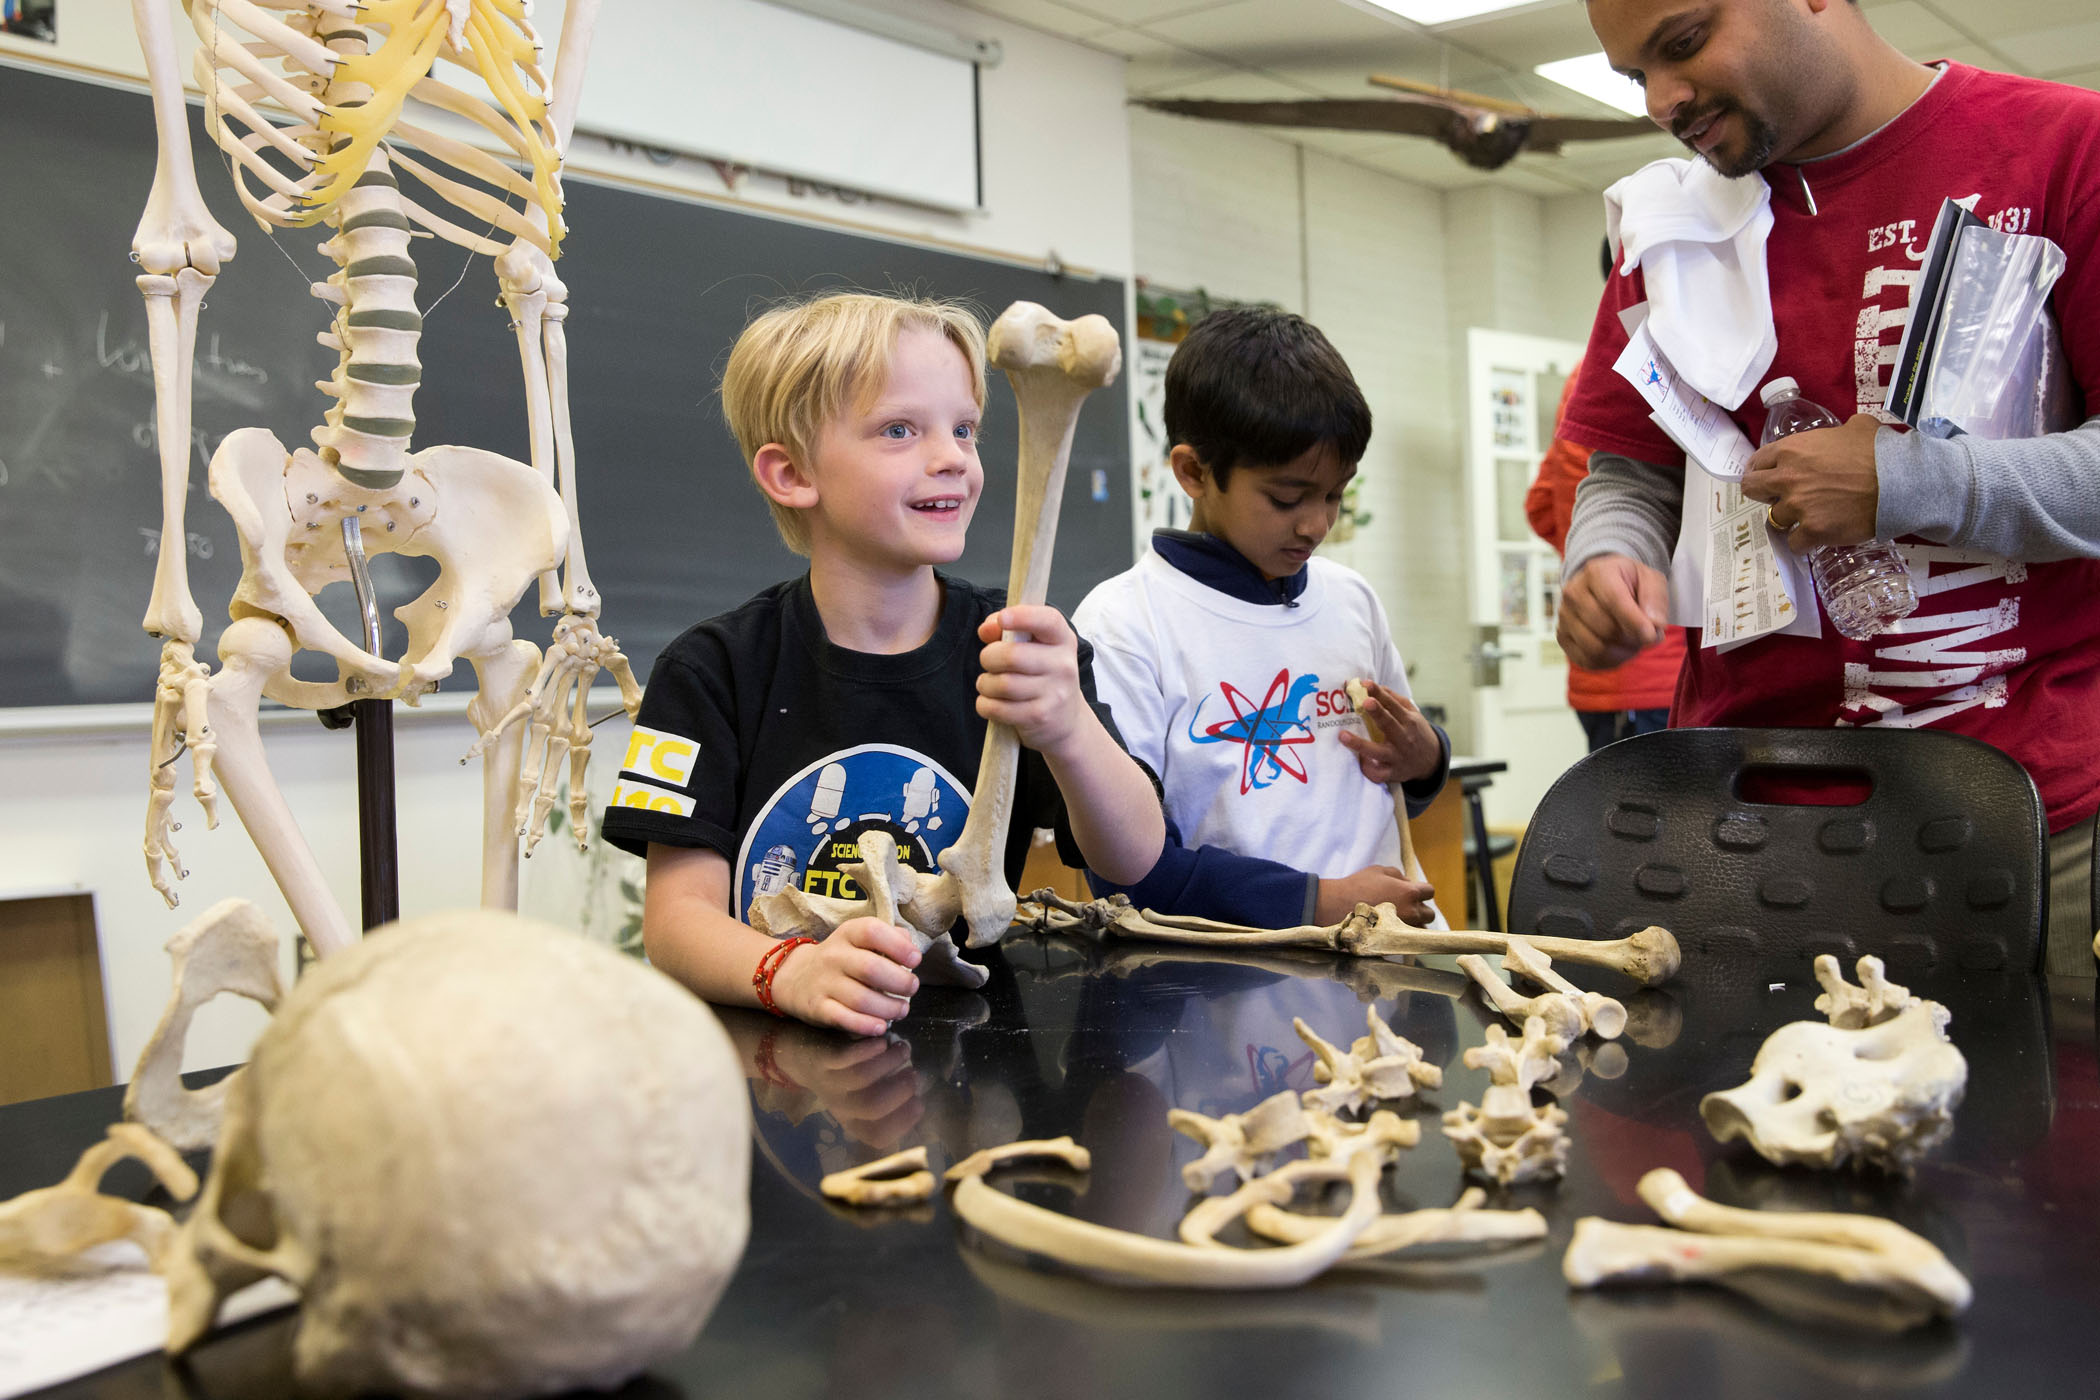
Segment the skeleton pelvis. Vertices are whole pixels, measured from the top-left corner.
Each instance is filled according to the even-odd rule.
[[[241,545],[243,572],[230,608],[234,616],[266,615],[282,619],[301,648],[335,657],[340,676],[334,685],[312,685],[281,677],[266,692],[287,704],[315,708],[380,694],[415,700],[449,674],[456,659],[508,641],[507,614],[534,579],[561,564],[567,544],[568,519],[558,496],[536,471],[523,463],[477,448],[441,445],[414,453],[400,482],[376,491],[352,485],[307,448],[289,453],[273,432],[247,427],[228,436],[210,461],[210,492],[231,515]],[[367,556],[389,553],[437,559],[441,572],[428,591],[394,611],[410,633],[406,656],[392,661],[374,655],[326,621],[313,597],[329,584],[350,579],[340,522],[356,517]],[[346,685],[353,675],[361,682],[354,693]]]

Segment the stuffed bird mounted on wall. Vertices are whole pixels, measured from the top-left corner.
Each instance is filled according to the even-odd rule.
[[[1592,118],[1549,115],[1520,104],[1380,75],[1369,81],[1407,95],[1386,97],[1251,101],[1159,98],[1137,100],[1137,106],[1178,115],[1251,124],[1425,136],[1443,143],[1468,164],[1487,171],[1503,167],[1521,151],[1555,155],[1564,142],[1621,138],[1657,132],[1656,124],[1644,118]]]

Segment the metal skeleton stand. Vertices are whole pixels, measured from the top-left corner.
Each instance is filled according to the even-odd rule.
[[[393,733],[391,722],[391,699],[369,698],[320,712],[323,723],[333,728],[355,725],[361,864],[362,926],[366,931],[399,918],[398,861]],[[381,641],[378,601],[370,575],[358,519],[352,514],[341,521],[344,546],[361,615],[366,650],[379,656]],[[354,690],[359,682],[353,677],[349,684]]]

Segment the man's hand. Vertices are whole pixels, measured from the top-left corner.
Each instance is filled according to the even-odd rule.
[[[1590,670],[1604,670],[1618,666],[1663,639],[1668,613],[1668,580],[1662,572],[1624,556],[1608,554],[1593,557],[1564,582],[1558,618],[1557,639],[1573,665]]]
[[[1046,605],[1015,605],[990,615],[979,626],[978,637],[987,643],[982,652],[976,709],[982,717],[1012,726],[1023,744],[1047,755],[1054,754],[1079,732],[1089,714],[1079,683],[1076,635],[1060,612]],[[1002,640],[1007,631],[1025,634],[1015,641]]]
[[[1358,757],[1361,774],[1370,781],[1381,784],[1419,779],[1435,771],[1441,757],[1441,747],[1434,728],[1412,701],[1375,682],[1364,679],[1365,703],[1358,709],[1368,732],[1360,735],[1349,729],[1339,730],[1339,741]],[[1370,738],[1371,729],[1380,734],[1377,742]]]
[[[1874,446],[1882,423],[1870,414],[1858,414],[1840,427],[1796,433],[1760,447],[1750,460],[1740,487],[1745,497],[1767,503],[1772,526],[1785,533],[1788,547],[1798,555],[1825,545],[1858,543],[1874,537],[1879,490]]]
[[[1358,903],[1393,905],[1402,921],[1417,926],[1426,926],[1434,916],[1429,904],[1434,892],[1431,884],[1409,880],[1401,870],[1388,866],[1369,866],[1347,877],[1320,879],[1315,904],[1315,922],[1323,926],[1331,926],[1349,915]]]
[[[868,916],[845,921],[817,945],[790,952],[774,974],[773,999],[783,1010],[801,1020],[863,1036],[883,1035],[891,1023],[905,1015],[920,983],[912,970],[922,957],[909,932]]]

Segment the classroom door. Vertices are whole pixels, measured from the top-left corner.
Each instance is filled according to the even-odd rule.
[[[1485,794],[1489,822],[1504,826],[1522,826],[1552,782],[1587,750],[1583,732],[1566,702],[1567,661],[1555,638],[1560,562],[1554,549],[1531,532],[1524,511],[1524,496],[1551,438],[1561,390],[1584,353],[1579,343],[1474,328],[1468,332],[1467,433],[1469,598],[1472,624],[1473,752],[1509,763]]]

